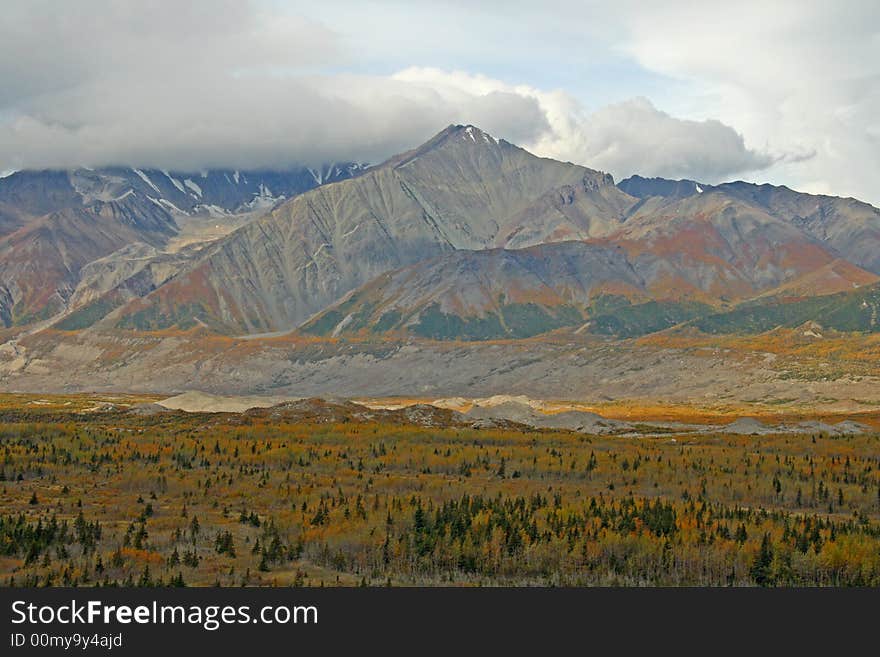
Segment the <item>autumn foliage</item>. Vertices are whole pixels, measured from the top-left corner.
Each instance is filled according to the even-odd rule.
[[[463,585],[853,585],[880,586],[880,440],[875,434],[833,438],[821,435],[740,436],[717,434],[629,438],[587,436],[570,432],[423,427],[379,422],[291,422],[258,415],[164,413],[139,416],[127,413],[40,412],[6,406],[0,423],[0,573],[6,585]]]

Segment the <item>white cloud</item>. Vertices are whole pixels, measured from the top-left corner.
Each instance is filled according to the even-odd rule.
[[[0,30],[0,169],[111,163],[178,168],[279,166],[347,159],[374,161],[419,143],[449,123],[473,123],[536,152],[612,172],[617,178],[634,173],[715,181],[736,176],[879,200],[876,182],[880,176],[880,44],[877,2],[849,2],[844,12],[831,2],[759,2],[703,4],[697,11],[690,2],[641,3],[551,2],[549,6],[529,3],[407,3],[314,5],[306,2],[209,0],[122,3],[100,0],[60,3],[43,0],[6,0]],[[567,70],[586,71],[596,87],[556,89],[542,78],[518,73],[538,70],[565,80]]]
[[[311,75],[295,70],[297,61],[314,62],[315,40],[300,40],[300,31],[309,32],[308,23],[291,18],[272,27],[267,45],[257,19],[247,15],[192,35],[183,51],[176,28],[169,34],[149,32],[149,42],[162,46],[155,56],[146,46],[134,19],[112,28],[110,42],[97,48],[109,56],[117,49],[123,50],[121,69],[105,60],[100,67],[90,61],[67,62],[80,73],[69,86],[50,75],[35,77],[49,81],[42,88],[10,102],[14,118],[0,125],[0,166],[7,168],[116,164],[193,169],[208,167],[273,167],[299,163],[316,164],[344,159],[376,161],[416,145],[450,123],[472,123],[543,155],[584,163],[622,176],[638,171],[648,174],[717,177],[764,165],[764,160],[745,149],[735,132],[717,123],[682,122],[654,109],[646,100],[634,100],[587,116],[578,102],[568,93],[511,85],[480,75],[411,67],[391,76]],[[269,63],[288,67],[286,72],[252,72]],[[221,48],[218,32],[233,45]],[[260,50],[248,50],[250,40],[260,42]],[[219,52],[217,61],[204,56],[205,51]],[[280,47],[286,29],[291,46]]]
[[[880,178],[880,5],[874,0],[852,0],[846,3],[791,0],[764,1],[748,0],[736,3],[720,2],[702,3],[697,11],[690,2],[641,3],[622,14],[628,33],[620,46],[645,68],[690,83],[693,97],[700,97],[694,112],[722,120],[746,134],[748,142],[778,153],[813,154],[813,157],[784,157],[765,175],[803,189],[856,196],[876,203],[880,202],[877,182]]]
[[[242,168],[281,167],[293,164],[315,164],[351,159],[374,162],[417,145],[453,121],[481,123],[515,141],[529,140],[546,126],[544,118],[535,101],[512,93],[463,94],[454,99],[443,98],[429,89],[383,77],[337,75],[328,77],[204,77],[196,83],[178,79],[164,80],[159,84],[121,82],[109,90],[104,79],[48,95],[49,102],[0,126],[0,168],[19,168],[119,164],[195,170],[223,166]]]
[[[769,165],[769,158],[746,149],[736,131],[715,121],[684,121],[665,114],[640,97],[588,114],[570,94],[507,84],[481,75],[410,68],[389,77],[341,75],[327,76],[238,76],[203,72],[197,80],[179,77],[115,79],[111,88],[105,77],[41,96],[42,101],[0,127],[0,152],[5,153],[4,167],[32,167],[119,164],[198,170],[207,167],[273,167],[299,163],[315,164],[346,159],[376,161],[420,143],[449,123],[472,123],[542,155],[584,164],[622,177],[634,173],[715,180]]]
[[[383,76],[319,73],[351,62],[351,54],[331,30],[293,12],[266,13],[263,5],[251,2],[162,2],[123,4],[101,0],[75,3],[13,2],[0,23],[0,169],[117,164],[193,169],[209,167],[277,167],[354,159],[373,162],[417,145],[452,122],[480,123],[514,141],[529,140],[547,125],[534,99],[503,91],[442,97],[432,89]]]
[[[731,128],[715,120],[697,121],[679,119],[657,109],[646,98],[636,98],[604,107],[589,114],[574,97],[562,91],[544,91],[524,85],[511,85],[480,75],[411,67],[395,75],[393,79],[426,86],[444,98],[453,100],[465,94],[476,95],[495,93],[515,94],[536,101],[547,122],[547,129],[521,144],[539,155],[575,162],[612,173],[618,179],[636,173],[649,176],[684,177],[716,182],[740,173],[765,168],[775,161],[771,156],[746,148],[742,136]]]
[[[596,0],[547,0],[541,3],[493,0],[426,2],[395,6],[396,25],[375,24],[362,40],[380,43],[385,60],[394,52],[412,53],[423,65],[481,71],[510,81],[525,80],[541,88],[561,86],[593,111],[606,104],[644,95],[672,116],[696,120],[717,119],[743,136],[745,149],[773,155],[774,163],[768,169],[736,174],[744,178],[862,198],[880,206],[880,31],[880,4],[875,0],[741,0],[707,0],[696,5],[690,0],[600,2]],[[358,21],[363,24],[374,7],[355,2],[344,14],[355,17],[336,22],[351,39]],[[456,53],[470,53],[475,46],[480,50],[459,60]],[[412,47],[413,40],[425,45]]]

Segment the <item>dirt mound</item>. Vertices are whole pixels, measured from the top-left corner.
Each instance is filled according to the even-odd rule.
[[[472,400],[462,397],[451,397],[449,398],[444,398],[433,400],[430,405],[439,408],[443,408],[458,411],[462,411],[472,405]]]
[[[566,411],[560,413],[543,415],[539,425],[547,428],[568,429],[584,433],[597,434],[621,432],[633,428],[626,422],[609,419],[595,413],[583,411]]]
[[[268,417],[274,420],[294,422],[333,423],[382,421],[383,422],[435,427],[455,426],[463,424],[464,416],[452,410],[439,408],[426,404],[417,404],[398,409],[375,409],[353,402],[342,400],[327,400],[320,398],[309,398],[286,402],[267,408],[252,408],[244,414],[250,417]]]
[[[309,398],[287,401],[267,407],[252,407],[243,414],[250,417],[265,417],[277,421],[292,422],[338,423],[371,419],[374,412],[361,405],[345,401],[335,401],[318,398]]]
[[[850,420],[846,420],[832,426],[838,435],[845,435],[866,433],[872,430],[866,425]]]
[[[173,412],[173,409],[167,408],[157,403],[143,403],[139,404],[136,404],[130,407],[127,412],[133,415],[148,416]]]
[[[567,411],[553,414],[536,411],[531,400],[524,397],[508,397],[503,401],[493,397],[488,405],[480,404],[475,406],[465,415],[470,419],[482,422],[491,422],[506,421],[525,425],[535,428],[563,429],[595,434],[623,432],[631,427],[625,422],[607,419],[595,413],[582,411]]]
[[[196,391],[188,391],[158,402],[159,405],[167,409],[178,410],[189,412],[217,412],[240,413],[252,408],[267,408],[290,400],[290,397],[246,396],[222,396]]]
[[[723,427],[723,431],[729,433],[747,435],[758,435],[769,434],[777,432],[779,430],[765,424],[756,418],[745,417],[738,419]]]
[[[804,421],[794,425],[791,429],[792,432],[801,433],[820,434],[839,435],[838,429],[833,425],[818,421]]]
[[[469,419],[478,420],[505,420],[536,427],[541,415],[528,404],[521,401],[508,400],[494,404],[476,404],[465,414]]]
[[[417,404],[395,411],[391,411],[396,415],[402,415],[408,422],[422,426],[436,427],[449,426],[463,423],[465,418],[463,414],[454,410],[436,407],[428,404]]]

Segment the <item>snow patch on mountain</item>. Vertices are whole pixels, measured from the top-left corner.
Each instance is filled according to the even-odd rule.
[[[200,186],[188,178],[184,180],[184,185],[191,190],[200,198],[203,196],[202,190]]]
[[[156,192],[161,194],[161,190],[156,186],[142,170],[135,168],[132,170],[149,186]]]
[[[183,185],[166,171],[163,171],[163,173],[169,180],[173,184],[175,188],[179,190],[181,193],[186,194],[186,190]]]

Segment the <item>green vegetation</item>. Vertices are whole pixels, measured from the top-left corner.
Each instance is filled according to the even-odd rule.
[[[367,302],[358,305],[360,298],[356,293],[335,308],[321,313],[314,319],[304,324],[301,329],[304,333],[321,336],[329,336],[333,331],[346,317],[351,316],[344,328],[349,332],[355,332],[368,326],[373,309],[373,305]]]
[[[617,311],[632,306],[632,302],[626,297],[621,295],[605,294],[601,294],[591,299],[590,307],[590,314],[594,316],[600,316],[612,314]]]
[[[524,304],[508,304],[501,306],[500,310],[503,321],[510,337],[521,338],[530,337],[566,326],[574,326],[583,323],[584,319],[582,313],[574,307],[565,305],[549,308],[530,303]]]
[[[200,321],[212,328],[221,330],[222,326],[212,319],[202,304],[197,302],[174,306],[168,313],[163,312],[157,304],[152,304],[145,309],[134,312],[121,318],[117,324],[117,328],[144,330],[162,330],[174,327],[184,330],[195,327]]]
[[[29,310],[24,301],[21,301],[13,307],[11,315],[11,324],[15,326],[23,326],[37,322],[44,321],[54,316],[63,309],[61,302],[57,297],[53,296],[49,301],[35,312]]]
[[[78,309],[54,325],[55,328],[67,331],[75,331],[90,327],[123,304],[123,300],[115,295],[106,295]]]
[[[419,321],[411,329],[413,333],[421,337],[439,340],[485,340],[505,338],[527,338],[563,327],[576,325],[583,322],[583,317],[576,308],[569,306],[560,306],[551,308],[531,303],[520,304],[519,303],[501,305],[498,313],[491,312],[482,317],[465,317],[445,313],[440,310],[439,304],[434,304],[422,310],[419,314]]]
[[[342,313],[336,310],[325,311],[315,319],[303,326],[301,330],[305,333],[322,336],[328,336],[344,317]]]
[[[880,306],[880,286],[875,285],[851,292],[793,300],[787,300],[775,298],[746,303],[731,311],[703,317],[693,322],[694,326],[705,332],[716,334],[741,333],[760,333],[779,327],[796,327],[808,321],[815,321],[826,328],[844,331],[875,332],[879,330],[878,313]]]
[[[504,336],[506,332],[497,314],[489,313],[483,317],[462,317],[458,315],[444,313],[440,308],[436,303],[420,311],[419,321],[411,327],[412,332],[418,336],[438,340],[450,340],[454,339],[473,340],[483,340],[496,338]]]
[[[775,297],[747,302],[730,311],[716,313],[710,305],[689,301],[652,301],[634,304],[624,296],[603,294],[592,301],[588,311],[591,333],[622,338],[639,337],[687,323],[709,334],[761,333],[780,327],[796,327],[812,319],[827,328],[850,332],[874,332],[880,330],[880,284],[851,292],[792,300]],[[417,321],[408,328],[416,336],[438,340],[485,340],[509,338],[528,338],[561,328],[579,326],[586,321],[584,313],[576,307],[567,305],[551,307],[530,303],[507,303],[502,295],[497,309],[482,316],[466,316],[443,312],[437,302],[421,310]],[[302,329],[307,333],[326,336],[348,315],[345,332],[356,332],[365,329],[376,335],[400,329],[407,318],[396,310],[386,312],[371,326],[375,307],[353,296],[337,308],[321,314]]]
[[[617,336],[623,338],[637,337],[662,330],[707,314],[712,309],[707,305],[695,302],[661,302],[655,301],[634,305],[612,305],[606,301],[594,307],[590,329],[594,333]]]
[[[374,331],[379,334],[387,332],[398,326],[402,319],[402,316],[400,312],[394,310],[383,313],[379,320],[374,327]]]

